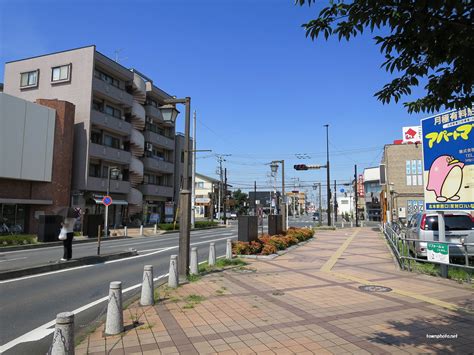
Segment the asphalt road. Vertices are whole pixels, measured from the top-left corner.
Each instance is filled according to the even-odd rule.
[[[0,293],[2,297],[0,312],[0,354],[46,354],[51,343],[56,313],[67,311],[76,311],[75,320],[76,334],[80,333],[93,323],[105,310],[110,281],[122,281],[122,289],[134,288],[124,293],[123,297],[124,301],[136,295],[140,290],[144,265],[153,265],[155,278],[168,273],[170,255],[178,253],[178,234],[170,234],[165,236],[128,239],[105,242],[102,250],[106,252],[124,250],[131,248],[137,249],[139,256],[106,262],[101,264],[89,265],[11,280],[0,281]],[[224,229],[214,229],[191,232],[191,245],[198,247],[199,261],[208,260],[208,246],[211,241],[216,242],[216,256],[225,255],[225,243],[227,238],[237,239],[237,229],[235,225]],[[10,263],[21,262],[25,265],[32,260],[58,259],[62,254],[62,247],[49,248],[3,253],[7,255],[2,260],[11,259]],[[96,251],[95,243],[75,244],[72,256],[93,255]],[[96,305],[84,307],[96,301]],[[26,256],[26,259],[13,259]],[[9,264],[8,260],[1,264]]]

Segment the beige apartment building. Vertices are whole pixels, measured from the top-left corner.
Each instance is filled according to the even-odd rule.
[[[381,176],[382,192],[381,196],[383,208],[382,213],[384,221],[399,221],[404,222],[413,214],[424,209],[423,179],[422,162],[422,148],[421,144],[391,144],[385,145],[381,165]]]
[[[4,92],[30,101],[40,98],[67,100],[75,105],[73,174],[71,200],[74,207],[80,207],[91,214],[103,213],[102,198],[106,193],[108,187],[114,202],[109,211],[110,225],[120,225],[134,220],[138,223],[148,223],[152,215],[163,220],[165,203],[174,202],[175,196],[175,165],[175,124],[164,120],[160,108],[171,96],[156,86],[151,79],[135,70],[126,68],[102,54],[93,45],[85,47],[9,62],[5,64]]]

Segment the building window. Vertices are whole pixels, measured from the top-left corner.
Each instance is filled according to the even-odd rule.
[[[58,82],[69,81],[70,79],[70,71],[71,65],[69,64],[57,67],[52,68],[52,76],[51,81],[54,82]]]
[[[36,87],[38,86],[38,82],[39,70],[34,70],[36,71],[24,72],[26,73],[21,73],[21,81],[20,86],[21,88]]]
[[[196,184],[196,188],[203,189],[204,187],[204,182],[197,182]]]
[[[423,177],[422,164],[421,160],[407,160],[406,163],[406,182],[407,186],[422,186],[423,184]]]
[[[118,88],[120,88],[120,84],[119,80],[116,79],[105,73],[101,71],[96,69],[95,71],[94,69],[94,76],[99,79],[112,85]]]
[[[90,163],[89,166],[89,176],[94,177],[101,177],[101,168],[99,163]]]
[[[102,137],[101,133],[96,131],[92,131],[91,134],[91,142],[97,144],[102,144],[102,140],[101,137]]]
[[[117,149],[120,149],[120,139],[108,135],[104,135],[104,145],[110,147]]]
[[[104,110],[106,114],[113,116],[117,118],[121,119],[122,115],[122,111],[109,105],[105,105],[105,110]]]

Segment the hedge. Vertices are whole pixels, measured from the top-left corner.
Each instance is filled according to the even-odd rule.
[[[23,234],[25,235],[16,235],[0,236],[0,246],[25,245],[28,244],[36,244],[37,242],[37,236],[35,235]]]
[[[218,225],[218,223],[214,221],[196,221],[195,224],[195,229],[213,227]],[[177,222],[176,225],[173,223],[161,223],[163,224],[158,224],[158,228],[162,230],[170,231],[171,230],[179,230],[179,225]]]
[[[253,241],[249,243],[245,242],[233,242],[232,247],[233,253],[239,255],[257,255],[255,254],[267,255],[274,254],[279,250],[283,250],[298,243],[309,239],[313,237],[314,231],[308,228],[297,228],[291,227],[285,234],[272,236],[265,234],[259,237],[257,241]]]

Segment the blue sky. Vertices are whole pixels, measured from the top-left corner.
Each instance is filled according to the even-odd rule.
[[[325,170],[297,172],[291,167],[297,163],[324,164],[326,147],[324,124],[330,124],[331,179],[348,180],[353,174],[353,165],[357,163],[360,171],[365,167],[379,165],[383,145],[401,138],[401,126],[416,125],[425,114],[409,115],[400,103],[383,105],[372,96],[391,78],[380,66],[384,59],[369,33],[350,42],[339,42],[335,39],[312,41],[306,37],[301,24],[315,17],[322,5],[307,7],[295,6],[293,0],[253,1],[249,0],[105,1],[48,1],[0,0],[0,80],[3,80],[3,63],[7,61],[96,43],[98,51],[113,58],[118,49],[121,65],[135,68],[152,78],[157,86],[178,97],[190,96],[198,118],[197,149],[212,149],[212,153],[233,154],[225,159],[229,182],[236,187],[251,187],[255,179],[260,188],[270,184],[268,161],[286,159],[286,180],[290,183],[293,177],[300,179],[302,186],[325,179]],[[199,172],[215,177],[216,159],[209,153],[199,153],[197,167]],[[307,153],[312,159],[297,160],[296,153]],[[178,129],[182,130],[184,114],[178,121]]]

